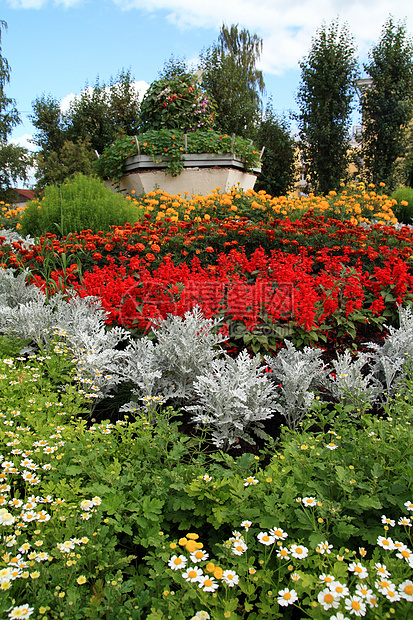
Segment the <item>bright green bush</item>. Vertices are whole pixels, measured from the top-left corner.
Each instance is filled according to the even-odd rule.
[[[393,206],[393,211],[399,222],[409,224],[413,224],[413,188],[406,187],[402,187],[393,192],[391,197],[397,201],[397,205]],[[401,204],[406,203],[408,204]]]
[[[53,185],[46,187],[43,198],[39,200],[32,200],[27,206],[21,218],[21,231],[22,235],[41,236],[48,232],[63,236],[75,232],[90,229],[94,232],[101,230],[108,233],[112,225],[123,225],[128,222],[133,223],[139,219],[140,211],[120,194],[116,194],[105,186],[104,182],[96,177],[79,174],[61,185]]]

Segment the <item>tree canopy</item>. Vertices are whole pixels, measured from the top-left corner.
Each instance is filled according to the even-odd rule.
[[[260,148],[264,147],[264,152],[262,158],[262,170],[258,177],[254,188],[258,191],[263,190],[274,196],[278,196],[286,194],[293,186],[296,174],[296,143],[290,132],[290,128],[286,119],[279,117],[275,114],[271,100],[267,105],[263,116],[257,130],[256,142]]]
[[[41,148],[37,155],[37,190],[43,189],[48,184],[62,182],[69,176],[76,172],[90,174],[97,156],[120,135],[133,135],[137,133],[139,122],[139,96],[133,84],[133,79],[129,71],[122,70],[115,78],[111,78],[108,86],[97,79],[94,87],[86,87],[71,103],[67,112],[62,112],[59,100],[44,94],[33,102],[32,122],[37,131],[32,142]]]
[[[262,51],[262,39],[255,34],[251,34],[247,29],[239,29],[237,25],[226,26],[222,24],[218,42],[201,54],[202,84],[215,101],[217,106],[215,124],[216,129],[229,134],[233,133],[245,137],[254,137],[262,108],[262,97],[265,87],[262,71],[256,67]]]
[[[351,114],[358,68],[353,39],[346,25],[340,27],[337,19],[328,26],[324,23],[313,38],[309,54],[300,62],[301,80],[297,96],[299,111],[297,118],[302,148],[311,186],[314,191],[324,193],[337,188],[345,177],[349,162]]]
[[[364,164],[369,180],[375,183],[384,182],[389,189],[393,189],[399,180],[407,180],[398,178],[397,169],[398,160],[405,157],[408,151],[407,136],[413,113],[413,40],[407,33],[405,21],[396,23],[390,16],[382,29],[380,40],[369,52],[368,62],[364,64],[364,69],[372,82],[371,87],[364,90],[362,97],[363,131],[363,148]]]

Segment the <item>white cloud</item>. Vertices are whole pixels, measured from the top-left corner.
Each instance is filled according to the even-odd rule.
[[[192,0],[111,0],[115,5],[124,11],[139,10],[155,16],[161,12],[166,16],[169,22],[180,29],[207,28],[216,30],[217,34],[222,23],[230,24],[236,23],[263,38],[264,44],[261,66],[268,73],[281,74],[291,69],[298,69],[298,62],[307,54],[311,44],[311,39],[324,20],[327,24],[338,17],[341,24],[348,23],[350,32],[354,35],[359,57],[364,61],[371,45],[378,40],[382,27],[390,14],[397,20],[406,18],[408,30],[413,31],[413,3],[405,0],[357,0],[207,0],[198,3]],[[87,0],[8,0],[9,5],[15,8],[34,8],[38,9],[49,6],[75,7]],[[96,0],[97,6],[103,0]]]
[[[364,59],[372,43],[378,40],[382,28],[390,13],[397,20],[407,18],[407,26],[413,28],[413,3],[402,0],[393,0],[390,6],[388,0],[224,0],[206,0],[197,3],[192,0],[112,0],[123,10],[139,9],[149,13],[166,12],[168,20],[180,28],[214,28],[218,30],[223,22],[227,24],[237,23],[262,37],[264,42],[262,58],[262,68],[269,73],[280,74],[289,69],[297,69],[299,60],[307,54],[311,44],[311,39],[324,20],[327,24],[338,17],[341,24],[348,22],[350,32],[354,35],[360,58]]]
[[[21,136],[16,137],[11,139],[10,142],[15,145],[24,147],[31,151],[35,150],[35,146],[31,141],[34,137],[30,134],[26,133]]]

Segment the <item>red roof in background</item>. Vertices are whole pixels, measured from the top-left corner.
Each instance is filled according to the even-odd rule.
[[[13,190],[17,192],[23,197],[27,198],[28,200],[32,200],[34,197],[34,192],[33,190],[25,189],[13,188]]]

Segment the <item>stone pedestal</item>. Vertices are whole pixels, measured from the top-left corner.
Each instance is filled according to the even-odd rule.
[[[254,169],[253,173],[245,172],[244,163],[234,155],[230,154],[184,154],[184,169],[181,174],[175,177],[165,173],[165,161],[155,162],[148,156],[140,155],[126,159],[125,170],[126,174],[120,179],[119,189],[130,193],[133,189],[137,195],[160,189],[174,195],[185,191],[192,195],[201,195],[206,196],[219,186],[224,192],[235,186],[239,186],[243,190],[253,189],[259,169]]]

